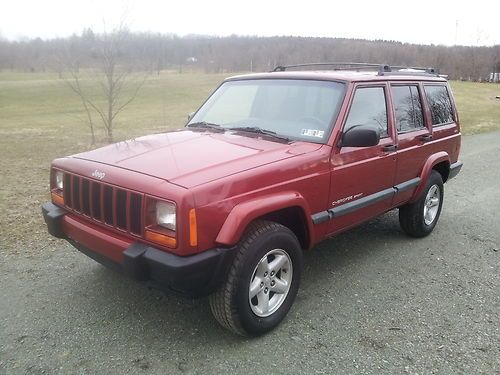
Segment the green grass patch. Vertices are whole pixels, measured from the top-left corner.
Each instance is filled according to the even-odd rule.
[[[48,199],[48,179],[50,162],[55,158],[90,149],[90,135],[85,115],[80,100],[55,73],[26,73],[0,72],[0,209],[2,213],[0,217],[0,251],[23,252],[27,248],[39,248],[48,241],[40,210],[41,204]],[[187,115],[195,110],[209,94],[227,75],[195,73],[163,72],[159,75],[149,76],[136,99],[117,116],[114,130],[115,140],[121,140],[180,127],[186,122]],[[500,130],[500,100],[494,98],[500,94],[500,84],[452,82],[464,134],[471,134],[488,131]],[[87,79],[81,83],[94,95],[98,95],[99,85],[97,80]],[[96,133],[99,145],[104,144],[104,131],[96,115]]]
[[[461,127],[463,134],[476,134],[491,131],[500,130],[500,99],[496,99],[496,96],[500,95],[500,84],[490,83],[480,83],[452,81],[451,85],[455,98],[459,114]]]

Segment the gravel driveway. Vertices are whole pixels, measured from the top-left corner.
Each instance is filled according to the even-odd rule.
[[[397,212],[391,212],[369,223],[322,243],[305,256],[305,269],[298,297],[288,317],[279,328],[262,338],[246,339],[234,336],[219,327],[211,316],[206,300],[191,300],[151,290],[103,267],[79,253],[63,241],[46,238],[29,251],[1,249],[0,270],[1,293],[0,304],[0,374],[282,374],[382,373],[445,374],[500,373],[500,132],[464,137],[461,159],[466,163],[460,175],[446,185],[444,209],[437,227],[430,237],[418,240],[405,237],[399,228]]]

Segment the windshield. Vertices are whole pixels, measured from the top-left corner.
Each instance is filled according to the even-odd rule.
[[[229,81],[222,84],[197,112],[187,125],[200,123],[215,124],[227,129],[246,128],[258,128],[262,130],[273,132],[291,139],[322,143],[326,142],[344,95],[344,84],[338,82],[305,80],[265,79]]]

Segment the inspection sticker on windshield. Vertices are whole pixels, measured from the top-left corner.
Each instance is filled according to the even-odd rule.
[[[324,131],[322,130],[310,129],[302,129],[301,131],[301,135],[306,136],[322,138],[324,134]]]

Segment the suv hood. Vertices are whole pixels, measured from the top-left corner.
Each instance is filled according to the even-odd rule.
[[[266,140],[266,136],[253,135],[248,137],[229,132],[221,133],[201,132],[190,130],[182,130],[173,132],[146,136],[106,146],[95,150],[74,155],[71,157],[110,165],[160,178],[172,183],[188,188],[212,181],[240,172],[316,150],[321,148],[321,144],[298,142],[287,144]]]

